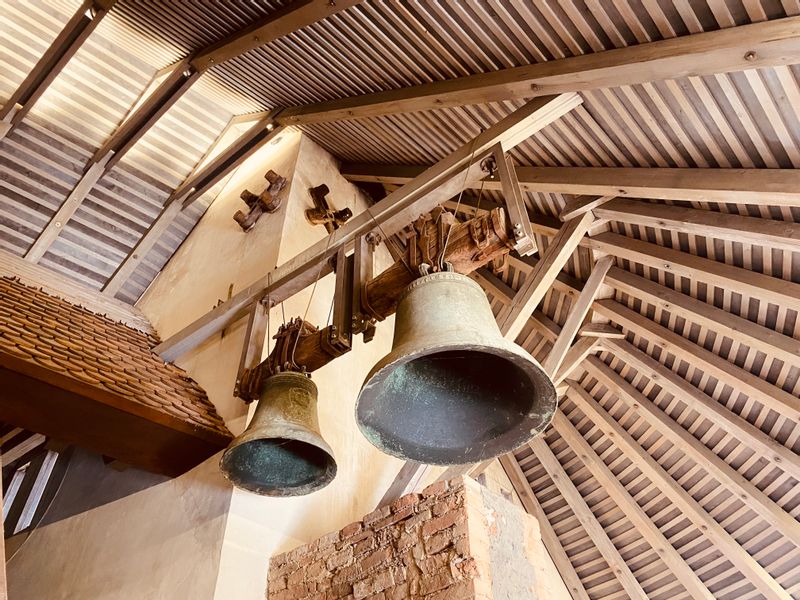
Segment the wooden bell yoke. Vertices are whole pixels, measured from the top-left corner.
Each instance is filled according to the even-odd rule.
[[[464,222],[457,222],[453,214],[439,207],[414,222],[406,253],[391,266],[373,278],[371,274],[374,248],[380,240],[369,235],[357,241],[354,253],[347,257],[342,249],[335,257],[336,286],[332,324],[321,329],[299,317],[281,326],[275,336],[276,345],[267,358],[253,368],[241,367],[235,394],[247,402],[258,399],[263,383],[269,376],[282,371],[315,371],[351,349],[353,335],[361,333],[368,342],[374,334],[375,323],[396,312],[398,299],[405,288],[420,275],[448,268],[459,273],[468,274],[496,259],[502,258],[514,247],[515,241],[512,228],[507,220],[505,209],[495,208]]]

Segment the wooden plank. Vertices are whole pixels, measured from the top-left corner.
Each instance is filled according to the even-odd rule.
[[[402,466],[387,490],[375,508],[379,508],[387,505],[408,493],[412,492],[418,487],[420,482],[430,467],[425,464],[412,461],[406,461]]]
[[[561,411],[557,411],[552,422],[554,428],[567,443],[612,500],[623,512],[667,567],[694,598],[703,598],[713,600],[714,596],[655,524],[589,444]]]
[[[690,208],[624,199],[616,199],[596,208],[594,212],[596,217],[658,229],[664,229],[689,234],[741,243],[760,245],[768,248],[794,252],[800,251],[800,223],[793,223]]]
[[[659,408],[606,364],[595,357],[589,357],[584,364],[588,372],[609,388],[612,392],[646,420],[664,436],[733,493],[762,518],[800,548],[800,522],[777,505],[763,492]]]
[[[393,90],[287,109],[278,119],[285,124],[302,124],[419,111],[560,93],[631,85],[653,81],[728,72],[794,63],[800,54],[799,17],[781,19],[570,57]]]
[[[579,104],[582,100],[575,94],[533,100],[491,127],[410,182],[360,214],[353,217],[342,227],[331,234],[331,239],[325,238],[281,266],[267,277],[261,278],[215,309],[191,323],[156,348],[166,361],[173,360],[243,315],[251,304],[267,292],[276,303],[309,286],[317,276],[323,276],[330,272],[329,259],[343,246],[352,246],[356,238],[379,229],[382,236],[390,236],[455,193],[465,184],[483,177],[477,163],[501,140],[506,148],[511,148]]]
[[[587,213],[565,223],[543,253],[541,260],[527,277],[524,284],[517,292],[512,303],[503,309],[497,319],[502,333],[509,339],[516,339],[525,323],[544,296],[594,220],[592,213]]]
[[[745,204],[768,206],[800,206],[800,170],[792,169],[633,168],[596,167],[515,167],[522,191],[597,196],[626,196],[634,198]],[[425,166],[387,165],[376,165],[360,163],[344,163],[341,168],[342,175],[352,181],[375,182],[401,185],[425,170]],[[495,192],[500,189],[499,181],[486,180],[475,185]]]
[[[625,340],[602,340],[603,347],[649,379],[656,382],[674,396],[722,429],[758,452],[763,458],[800,481],[800,462],[794,452],[749,422],[710,397],[683,378]]]
[[[116,2],[116,0],[84,0],[30,72],[11,95],[0,111],[0,121],[6,121],[7,126],[2,129],[1,139],[11,131],[26,115],[107,14]]]
[[[137,308],[124,302],[108,297],[82,285],[70,278],[23,259],[0,248],[0,276],[18,278],[23,284],[40,289],[46,293],[83,307],[92,312],[104,315],[117,322],[123,323],[127,326],[152,335],[156,333],[146,316]]]
[[[254,49],[262,46],[346,9],[359,4],[362,0],[294,0],[283,7],[273,12],[229,37],[214,44],[196,53],[191,62],[192,66],[201,71],[205,70]]]
[[[593,542],[630,598],[647,600],[647,595],[614,545],[582,496],[542,437],[533,438],[529,443],[541,465],[547,472],[564,499]]]
[[[606,323],[586,323],[578,332],[579,337],[609,338],[618,339],[625,339],[625,334],[618,329],[611,325]]]
[[[591,249],[609,254],[667,272],[679,277],[702,281],[712,285],[731,290],[800,312],[800,284],[675,250],[613,233],[607,232],[586,239],[585,245]]]
[[[609,272],[605,281],[620,292],[631,295],[670,313],[712,330],[742,344],[793,365],[800,366],[800,341],[716,307],[712,305],[614,266]]]
[[[92,164],[78,182],[65,200],[40,233],[25,255],[26,260],[35,263],[41,259],[79,207],[92,188],[105,172],[105,158],[99,162]]]
[[[499,457],[499,460],[527,512],[535,517],[539,524],[542,540],[546,548],[569,592],[574,600],[590,600],[581,580],[577,574],[556,533],[530,487],[514,455],[509,454]]]
[[[790,594],[746,551],[674,480],[653,457],[649,454],[579,385],[571,382],[569,386],[568,396],[607,437],[611,438],[613,442],[672,503],[714,544],[723,555],[735,565],[767,599],[791,600]]]
[[[598,350],[597,338],[585,337],[579,339],[567,352],[560,369],[553,378],[554,383],[558,385],[565,381],[573,372],[577,368],[581,365],[584,359]]]
[[[570,311],[558,337],[542,366],[547,373],[552,377],[556,375],[591,307],[604,281],[606,274],[614,262],[614,257],[606,256],[601,258],[596,262],[588,279],[584,285],[583,290],[575,303],[571,306]]]
[[[681,360],[685,361],[728,386],[738,393],[742,393],[782,415],[794,420],[800,420],[800,398],[735,365],[719,355],[709,351],[659,324],[613,300],[598,300],[593,306],[593,310],[619,324],[625,329],[635,332],[650,342],[657,343],[661,350],[671,353]]]
[[[617,196],[578,196],[567,201],[559,216],[560,220],[565,221],[601,206]]]

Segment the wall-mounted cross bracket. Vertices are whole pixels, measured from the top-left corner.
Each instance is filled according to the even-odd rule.
[[[270,183],[264,191],[257,195],[247,190],[243,190],[240,196],[245,202],[249,209],[248,215],[242,211],[238,211],[234,214],[233,218],[241,227],[246,232],[253,228],[257,221],[264,212],[273,213],[280,208],[282,201],[281,191],[286,187],[287,180],[270,169],[264,177]]]
[[[348,208],[336,211],[330,204],[326,197],[330,192],[328,185],[323,184],[319,186],[308,189],[313,200],[314,208],[305,210],[306,219],[313,225],[324,225],[328,233],[332,233],[352,217],[352,211]]]

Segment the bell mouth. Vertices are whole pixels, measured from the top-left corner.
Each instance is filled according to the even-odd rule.
[[[428,464],[452,465],[480,462],[514,450],[542,431],[551,419],[556,407],[556,396],[553,384],[538,364],[530,358],[505,348],[472,346],[468,348],[438,348],[434,351],[424,351],[383,364],[371,374],[361,391],[356,410],[359,427],[370,442],[386,453],[406,459]],[[395,349],[390,356],[403,356],[403,349]]]
[[[336,461],[329,453],[315,445],[300,440],[281,438],[268,438],[251,440],[227,449],[220,460],[220,468],[224,474],[235,486],[260,495],[271,496],[296,496],[308,494],[324,487],[334,479],[337,469]]]

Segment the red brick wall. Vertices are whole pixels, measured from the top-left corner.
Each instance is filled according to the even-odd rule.
[[[405,600],[411,598],[433,600],[487,600],[535,598],[533,567],[530,561],[539,541],[537,524],[533,519],[501,497],[485,490],[472,480],[459,479],[432,485],[419,494],[409,494],[341,530],[271,559],[267,595],[268,600]],[[521,584],[505,581],[492,582],[497,576],[517,578]],[[523,563],[514,564],[518,553]],[[492,565],[497,559],[508,564]]]

